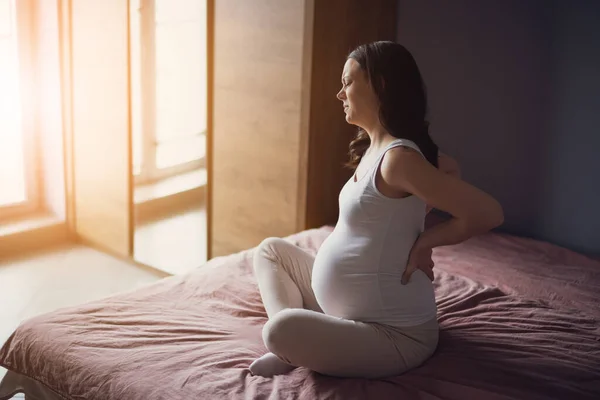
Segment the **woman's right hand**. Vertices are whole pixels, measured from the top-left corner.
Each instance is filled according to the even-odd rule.
[[[407,266],[402,278],[402,283],[404,284],[408,283],[411,275],[418,269],[424,272],[432,282],[434,279],[433,269],[435,265],[432,256],[432,248],[421,247],[417,239],[411,250],[408,261]]]

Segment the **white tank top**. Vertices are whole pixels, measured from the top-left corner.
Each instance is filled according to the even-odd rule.
[[[401,146],[411,147],[422,154],[414,142],[402,139],[398,139],[389,144],[380,154],[372,167],[356,183],[353,176],[343,187],[339,196],[339,219],[333,231],[318,250],[313,266],[312,287],[318,302],[325,313],[337,317],[359,321],[372,322],[394,326],[415,326],[426,322],[436,317],[436,306],[432,282],[421,270],[414,272],[408,284],[402,286],[401,281],[411,248],[424,227],[426,205],[424,201],[413,195],[403,198],[390,198],[380,193],[375,184],[376,175],[384,155],[391,148]]]

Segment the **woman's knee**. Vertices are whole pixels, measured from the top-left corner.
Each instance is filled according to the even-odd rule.
[[[254,265],[256,269],[258,263],[256,262],[258,258],[265,258],[269,259],[276,258],[278,254],[278,248],[280,244],[283,239],[275,237],[270,237],[265,239],[256,247],[254,255]]]
[[[283,247],[288,244],[284,239],[276,237],[270,237],[265,239],[258,245],[254,254],[253,265],[255,270],[263,264],[259,261],[262,259],[266,259],[270,261],[276,261],[281,259],[280,255]]]
[[[297,333],[302,330],[300,326],[304,320],[300,314],[302,311],[299,309],[286,309],[279,312],[264,325],[262,333],[264,343],[268,350],[289,362],[290,351],[294,349],[294,344],[298,340]]]

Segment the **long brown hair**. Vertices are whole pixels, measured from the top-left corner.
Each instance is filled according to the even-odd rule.
[[[427,109],[427,97],[424,83],[417,65],[411,53],[402,45],[388,41],[380,41],[359,46],[347,57],[356,60],[365,73],[379,101],[379,119],[381,124],[392,136],[413,141],[419,148],[427,160],[436,167],[438,166],[438,148],[429,135],[429,124],[426,119]],[[359,127],[357,135],[351,142],[349,148],[350,159],[346,165],[355,170],[370,144],[370,139],[366,131]]]

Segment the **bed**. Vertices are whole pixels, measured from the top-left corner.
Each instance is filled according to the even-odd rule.
[[[435,283],[441,329],[439,346],[433,357],[421,367],[400,376],[377,380],[331,378],[300,368],[287,375],[271,379],[252,376],[247,369],[251,362],[266,351],[261,341],[261,329],[267,318],[251,267],[253,249],[212,260],[192,273],[167,278],[146,287],[74,307],[64,308],[26,321],[19,326],[0,351],[0,364],[9,370],[0,388],[0,400],[20,391],[30,395],[29,399],[358,399],[528,399],[600,399],[600,262],[543,242],[490,232],[459,245],[435,249],[436,273]],[[315,253],[331,230],[331,226],[293,234],[287,239]]]

